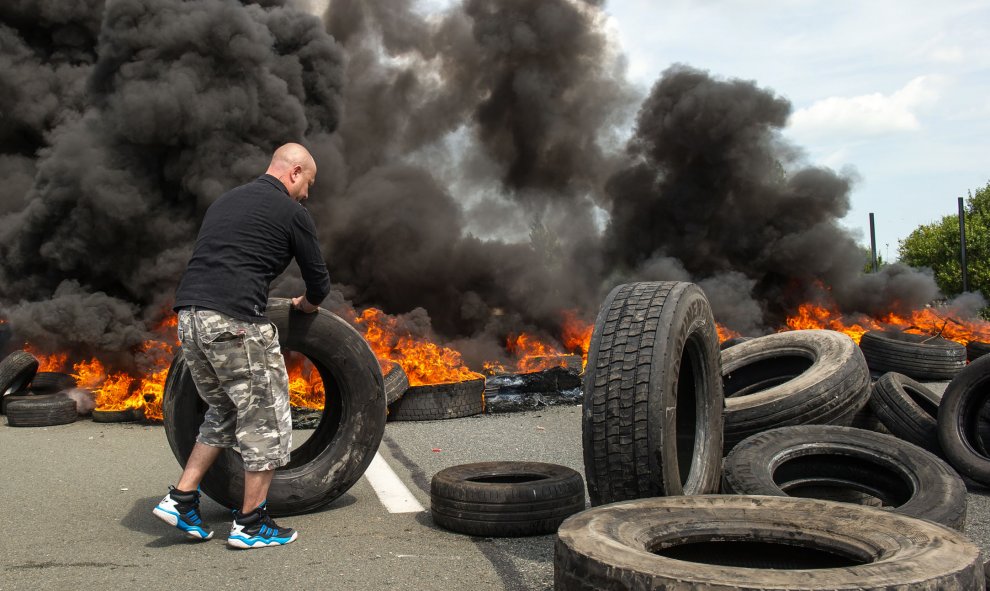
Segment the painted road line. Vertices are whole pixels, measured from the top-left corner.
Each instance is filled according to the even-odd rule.
[[[373,460],[364,474],[382,503],[390,513],[410,513],[421,512],[425,510],[384,459],[377,451]]]

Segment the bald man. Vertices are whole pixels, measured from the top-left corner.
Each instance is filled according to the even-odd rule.
[[[301,204],[307,199],[318,169],[312,156],[302,145],[290,143],[276,149],[266,174],[221,196],[207,209],[191,258],[176,293],[175,309],[178,313],[178,334],[183,354],[199,394],[208,406],[197,440],[178,483],[152,511],[155,515],[186,533],[192,539],[207,540],[214,535],[199,513],[199,484],[223,448],[238,447],[245,467],[244,494],[241,510],[236,510],[227,544],[238,549],[289,544],[298,537],[294,529],[279,527],[268,514],[265,502],[275,469],[289,463],[291,444],[291,421],[288,397],[288,378],[275,327],[265,316],[270,282],[282,273],[294,257],[307,287],[305,293],[291,300],[294,308],[312,314],[330,291],[330,281],[311,216]]]

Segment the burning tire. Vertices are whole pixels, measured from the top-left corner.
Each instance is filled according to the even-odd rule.
[[[940,396],[915,380],[896,372],[887,372],[874,384],[870,399],[870,405],[881,421],[892,434],[931,452],[937,455],[943,455],[938,439],[938,429],[937,420],[940,401]]]
[[[403,396],[409,386],[408,376],[403,369],[398,363],[393,363],[384,376],[384,387],[386,400],[386,404],[391,404]]]
[[[708,493],[718,490],[721,468],[723,387],[719,372],[718,340],[710,306],[703,292],[694,284],[679,282],[621,284],[610,292],[600,311],[594,327],[584,379],[583,423],[582,428],[585,472],[592,505],[640,497]]]
[[[722,374],[725,391],[725,452],[747,437],[776,427],[809,424],[848,424],[868,400],[870,384],[870,376],[862,353],[851,338],[842,333],[826,330],[799,330],[774,334],[747,341],[722,352]]]
[[[529,462],[485,462],[454,466],[438,472],[431,481],[431,512],[434,523],[445,529],[474,536],[495,537],[506,537],[554,534],[563,520],[585,508],[584,483],[580,474],[573,469],[553,464]]]
[[[76,387],[77,383],[75,378],[68,374],[59,372],[38,372],[31,381],[28,389],[37,394],[43,394],[56,393]]]
[[[879,499],[883,506],[901,514],[936,522],[961,531],[965,523],[967,496],[966,486],[953,469],[935,455],[895,437],[847,427],[823,425],[777,428],[751,437],[735,447],[725,460],[723,491],[737,494],[806,497],[817,498],[820,490],[860,493],[867,498]]]
[[[961,474],[985,485],[990,485],[990,455],[987,443],[987,421],[980,414],[990,400],[990,356],[984,356],[971,363],[949,383],[939,405],[937,422],[939,443],[946,458]]]
[[[75,402],[71,399],[60,394],[17,396],[9,397],[6,407],[6,413],[8,425],[14,427],[35,427],[61,425],[74,422],[78,416]]]
[[[746,496],[695,496],[643,499],[590,509],[566,520],[559,529],[555,545],[554,578],[556,591],[628,590],[713,591],[772,589],[779,591],[859,590],[886,591],[894,589],[971,590],[982,588],[984,575],[979,548],[963,535],[944,526],[877,509],[810,499]]]
[[[317,369],[327,392],[322,419],[305,443],[293,451],[290,464],[276,470],[268,497],[268,505],[272,514],[287,515],[310,511],[330,503],[349,489],[367,469],[379,447],[385,426],[385,399],[383,379],[379,363],[364,338],[345,321],[323,309],[311,315],[290,310],[289,300],[274,299],[269,302],[268,315],[278,329],[280,345],[306,356]],[[172,451],[183,466],[193,447],[205,410],[181,353],[173,361],[165,386],[163,405],[165,431]],[[240,505],[243,492],[243,463],[239,453],[225,448],[202,482],[201,489],[217,502],[232,508]]]
[[[14,351],[0,362],[0,399],[8,395],[25,390],[37,373],[39,362],[33,355],[24,351]]]
[[[122,410],[101,410],[97,409],[92,411],[92,418],[94,422],[103,423],[113,423],[136,422],[144,420],[145,415],[143,408],[131,408]]]
[[[485,379],[476,379],[453,383],[409,387],[403,397],[388,407],[388,420],[405,421],[437,420],[457,418],[480,414],[484,411],[484,395]]]
[[[963,344],[937,337],[893,331],[871,331],[864,334],[860,342],[860,346],[871,370],[883,372],[898,372],[918,380],[949,380],[966,366],[966,350]]]

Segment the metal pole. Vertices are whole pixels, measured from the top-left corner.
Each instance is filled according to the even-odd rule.
[[[958,200],[958,209],[960,233],[960,242],[962,285],[962,292],[969,292],[969,285],[966,250],[965,217],[964,200],[961,196]]]
[[[874,213],[870,212],[869,215],[871,250],[871,264],[872,272],[876,273],[878,270],[878,266],[876,242],[875,227],[875,218]]]

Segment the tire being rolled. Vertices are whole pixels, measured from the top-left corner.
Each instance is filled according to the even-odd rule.
[[[290,515],[314,510],[330,503],[349,489],[367,469],[380,445],[385,425],[385,399],[383,379],[379,363],[361,334],[340,318],[324,309],[312,314],[291,310],[289,300],[274,299],[269,302],[267,314],[277,328],[280,346],[302,354],[311,361],[320,374],[326,393],[326,401],[321,420],[305,443],[293,451],[290,463],[275,472],[268,496],[268,509],[275,515]],[[179,464],[184,466],[194,444],[205,410],[181,352],[173,360],[165,386],[163,405],[165,433]],[[244,484],[242,459],[234,449],[225,449],[203,479],[201,489],[223,506],[240,508]]]
[[[431,513],[434,522],[445,529],[474,536],[503,537],[542,535],[555,533],[562,520],[585,509],[584,482],[579,473],[567,467],[553,464],[533,462],[503,462],[465,464],[451,467],[436,473],[431,481]]]
[[[848,335],[829,330],[797,330],[763,336],[737,345],[722,352],[722,374],[725,391],[725,452],[747,437],[776,427],[807,424],[848,424],[866,403],[869,395],[870,377],[863,354]]]
[[[990,485],[990,456],[983,438],[986,434],[986,419],[980,415],[990,401],[990,356],[983,356],[972,362],[951,381],[942,396],[937,421],[939,443],[946,459],[961,474],[984,485]]]
[[[719,343],[709,303],[699,286],[683,282],[646,282],[621,285],[612,290],[601,307],[593,331],[583,383],[582,433],[585,473],[592,505],[651,496],[711,493],[718,490],[721,469],[722,425],[722,383],[719,370]]]
[[[814,494],[802,494],[802,490],[828,489],[863,493],[881,501],[882,505],[897,513],[931,521],[962,531],[965,524],[967,501],[967,487],[951,467],[935,455],[896,437],[848,427],[829,425],[806,425],[774,429],[748,438],[735,447],[725,459],[723,492],[748,495],[797,496],[821,498]]]
[[[395,421],[407,421],[440,420],[465,417],[480,414],[484,411],[484,397],[485,381],[483,377],[454,383],[414,386],[408,387],[402,397],[388,407],[388,419]]]
[[[75,422],[78,416],[75,401],[61,394],[48,394],[46,395],[10,396],[6,408],[7,424],[12,427],[36,427],[62,425]]]
[[[860,343],[868,365],[871,370],[883,372],[897,372],[918,380],[950,380],[966,366],[966,348],[963,344],[938,337],[895,331],[870,331],[863,334]]]
[[[777,497],[706,495],[633,500],[590,509],[567,519],[559,528],[555,544],[554,573],[555,591],[767,591],[856,591],[929,590],[958,591],[984,589],[980,549],[960,533],[940,525],[874,508],[818,500]]]

